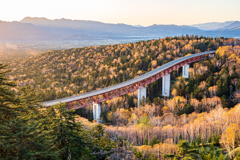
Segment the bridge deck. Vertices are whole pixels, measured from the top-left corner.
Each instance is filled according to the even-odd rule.
[[[99,95],[115,90],[131,85],[151,77],[159,73],[164,71],[173,66],[180,63],[192,58],[215,53],[215,51],[208,51],[210,52],[205,52],[194,54],[184,57],[174,60],[163,65],[162,66],[151,71],[136,78],[120,83],[112,86],[97,90],[82,94],[74,96],[68,97],[50,101],[43,102],[42,105],[47,106],[55,105],[56,104],[61,102],[64,103],[76,101]]]

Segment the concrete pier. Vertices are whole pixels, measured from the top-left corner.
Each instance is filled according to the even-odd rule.
[[[93,119],[98,120],[99,119],[101,114],[101,110],[100,103],[94,103],[93,106]]]
[[[182,68],[182,76],[185,78],[189,78],[189,65],[187,64],[186,66],[185,64]]]
[[[138,107],[140,103],[140,102],[143,98],[143,96],[146,100],[146,87],[144,87],[139,89],[138,90]]]
[[[168,75],[163,76],[162,81],[162,96],[166,96],[169,97],[170,95],[170,74],[166,74]]]

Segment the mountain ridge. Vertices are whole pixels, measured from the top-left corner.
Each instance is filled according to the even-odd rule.
[[[120,36],[151,36],[162,37],[179,35],[186,34],[194,34],[200,32],[201,30],[197,28],[185,25],[180,26],[176,25],[153,25],[146,27],[136,27],[131,25],[123,24],[113,24],[94,21],[77,20],[63,19],[50,20],[46,18],[42,17],[43,18],[37,18],[27,17],[18,22],[6,22],[10,27],[1,33],[1,37],[5,37],[0,39],[1,40],[5,39],[10,40],[12,39],[8,37],[8,33],[11,33],[10,28],[15,28],[10,25],[14,25],[18,26],[21,25],[26,26],[19,31],[20,33],[25,32],[24,38],[20,35],[16,33],[15,39],[19,40],[23,40],[30,36],[30,40],[37,40],[33,37],[37,37],[39,32],[41,39],[45,37],[45,40],[50,40],[53,38],[60,40],[69,39],[69,37],[76,37],[76,35],[92,36],[93,37],[106,38],[106,36],[114,36],[117,38]],[[32,28],[36,28],[35,29],[34,36],[27,35],[27,31],[29,30],[30,23]],[[95,39],[97,38],[92,38]]]
[[[116,24],[87,20],[73,20],[64,18],[51,20],[44,17],[26,17],[20,21],[16,21],[10,22],[0,21],[0,43],[11,43],[29,46],[29,44],[37,50],[46,51],[50,49],[65,49],[74,48],[82,46],[86,46],[110,44],[114,44],[134,42],[143,40],[156,39],[169,36],[196,35],[200,36],[223,37],[240,37],[240,27],[236,24],[228,29],[215,29],[233,25],[233,22],[238,23],[235,21],[217,22],[195,25],[186,25],[164,24],[155,24],[148,26],[136,26],[120,23]],[[214,30],[202,30],[201,27],[214,27]]]
[[[225,29],[226,31],[226,29],[231,30],[233,30],[239,27],[240,27],[240,21],[234,21],[234,22],[222,28],[219,29],[221,30]]]

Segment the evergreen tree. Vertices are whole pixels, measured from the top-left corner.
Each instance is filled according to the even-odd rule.
[[[208,141],[208,143],[211,143],[212,141],[212,136],[210,134]]]
[[[213,154],[212,160],[216,160],[216,156],[214,155]]]
[[[154,154],[153,153],[149,156],[148,160],[155,160],[156,159]]]
[[[221,153],[218,159],[219,160],[224,160],[223,154]]]
[[[50,141],[47,141],[47,138],[49,131],[43,131],[43,130],[40,125],[41,125],[40,121],[29,121],[25,119],[19,117],[19,118],[10,119],[8,123],[4,128],[9,132],[3,136],[1,136],[1,145],[3,145],[5,150],[8,151],[3,155],[0,156],[3,157],[13,159],[16,157],[19,157],[16,159],[27,159],[38,158],[43,159],[52,156],[50,152],[49,153],[50,145]]]
[[[1,111],[4,119],[0,125],[1,130],[0,137],[0,146],[1,154],[0,152],[1,157],[8,158],[12,158],[17,157],[17,159],[28,159],[36,157],[41,158],[46,158],[49,154],[50,142],[46,138],[49,131],[44,131],[44,128],[41,127],[41,122],[38,118],[40,114],[39,114],[38,110],[40,106],[36,105],[38,100],[33,100],[35,93],[30,91],[28,87],[19,89],[19,98],[17,99],[17,103],[13,103],[9,106],[5,105],[5,109],[7,108],[8,111],[4,110],[4,105]],[[3,98],[5,102],[2,104],[10,104],[7,99]],[[14,98],[15,94],[12,92],[7,92]],[[3,115],[8,115],[8,113],[13,113],[11,117]],[[4,88],[3,91],[1,95],[4,95]],[[14,86],[13,84],[8,86]],[[3,88],[1,84],[2,89]]]
[[[200,152],[200,154],[202,158],[202,160],[205,154],[205,150],[203,146],[202,145]]]
[[[103,136],[105,127],[101,124],[99,124],[91,128],[91,132],[93,136],[99,140],[101,140],[99,139]]]
[[[180,132],[179,140],[182,140],[182,134]]]
[[[153,147],[156,143],[157,145],[157,141],[155,137],[153,137],[153,140],[152,138],[150,145]]]
[[[206,156],[206,160],[211,160],[212,157],[210,153]]]
[[[220,139],[219,134],[217,134],[214,141],[216,146],[220,146],[220,142],[219,141]]]
[[[4,65],[0,64],[0,124],[2,124],[7,121],[12,117],[16,116],[17,114],[18,108],[14,105],[19,103],[19,100],[14,92],[12,91],[11,90],[12,87],[15,87],[15,85],[13,82],[9,82],[5,75],[10,71],[8,70],[6,70],[6,65]],[[1,134],[1,128],[0,130],[0,136]]]
[[[74,112],[74,110],[67,111],[65,105],[63,104],[58,104],[51,109],[51,107],[49,110],[53,112],[49,113],[53,115],[51,119],[52,123],[51,122],[51,127],[54,131],[50,134],[55,137],[55,141],[53,144],[53,152],[57,152],[55,153],[62,159],[77,159],[81,158],[90,159],[92,158],[90,151],[88,147],[90,145],[86,140],[88,139],[85,130],[83,129],[83,125],[80,123],[75,121]]]
[[[240,78],[239,78],[236,88],[239,89],[240,89]]]
[[[145,137],[144,144],[144,145],[148,145],[148,141],[147,137]]]
[[[214,145],[212,143],[210,146],[210,151],[214,151]]]
[[[143,155],[142,152],[139,151],[135,153],[136,158],[141,159],[142,159]]]
[[[198,134],[197,139],[197,143],[199,146],[201,142],[201,138],[200,134]]]

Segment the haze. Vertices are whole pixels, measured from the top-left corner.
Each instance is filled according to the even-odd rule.
[[[186,25],[209,22],[220,22],[232,20],[240,21],[240,11],[238,8],[240,5],[240,0],[203,0],[199,1],[187,0],[147,0],[100,0],[70,0],[66,1],[52,0],[51,1],[47,0],[36,1],[28,0],[9,0],[3,2],[0,7],[0,20],[5,21],[18,21],[28,16],[33,17],[45,17],[51,19],[59,19],[64,18],[71,19],[100,21],[107,23],[123,23],[133,25],[139,25],[148,26],[154,24],[169,24]]]

